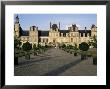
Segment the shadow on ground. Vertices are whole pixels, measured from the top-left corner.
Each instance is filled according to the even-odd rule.
[[[56,76],[70,68],[81,62],[83,60],[78,59],[80,60],[77,60],[75,61],[65,65],[56,69],[44,74],[44,75],[41,76]]]

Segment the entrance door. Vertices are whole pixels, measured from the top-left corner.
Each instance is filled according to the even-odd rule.
[[[54,37],[53,42],[53,46],[56,46],[56,39]]]

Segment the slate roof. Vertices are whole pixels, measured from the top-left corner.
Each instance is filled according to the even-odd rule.
[[[23,29],[21,35],[24,36],[29,36],[29,31],[25,31]]]
[[[49,36],[49,31],[38,31],[38,35],[41,36]]]
[[[69,30],[59,30],[60,32],[60,37],[62,32],[64,37],[65,35],[66,37],[66,33],[69,33]]]
[[[90,37],[91,35],[91,30],[79,30],[78,30],[80,34],[81,32],[81,38],[83,35],[84,32],[85,34],[86,38],[88,33]]]
[[[79,34],[80,32],[82,37],[84,32],[85,34],[86,38],[88,33],[90,37],[91,35],[91,30],[78,30],[79,32]],[[49,36],[49,31],[43,31],[39,30],[38,33],[39,36]],[[26,31],[21,29],[20,32],[22,37],[23,36],[29,36],[29,31]],[[64,37],[65,35],[66,37],[66,33],[69,33],[69,30],[59,30],[60,32],[60,37],[62,32]]]

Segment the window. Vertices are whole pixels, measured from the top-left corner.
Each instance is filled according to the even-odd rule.
[[[73,42],[73,38],[71,38],[71,42]]]
[[[58,36],[57,32],[56,35],[57,36]]]
[[[45,42],[45,39],[43,39],[43,42]]]
[[[71,36],[73,36],[73,33],[71,33]]]
[[[48,42],[48,39],[46,39],[46,42]]]

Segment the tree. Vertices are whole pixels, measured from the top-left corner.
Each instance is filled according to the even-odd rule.
[[[14,48],[19,48],[21,44],[20,40],[16,38],[14,38]]]
[[[42,48],[41,44],[38,44],[37,46],[38,48]]]
[[[29,42],[25,42],[27,43],[24,43],[22,47],[25,52],[26,52],[25,57],[26,59],[30,59],[30,53],[29,52],[32,48],[32,44],[29,43]]]
[[[79,49],[82,50],[81,57],[82,61],[84,59],[86,59],[86,54],[85,50],[86,52],[89,48],[89,45],[85,42],[81,42],[83,43],[79,44]]]
[[[92,46],[94,47],[92,48],[97,48],[97,39],[95,35],[94,35],[89,42],[89,45]]]
[[[19,48],[21,44],[20,40],[16,38],[14,38],[14,65],[18,65],[18,58],[19,52]]]
[[[34,55],[38,55],[37,54],[36,48],[37,50],[36,44],[33,45]]]
[[[79,49],[83,51],[87,51],[89,49],[89,45],[85,42],[81,42],[83,43],[79,44]]]
[[[75,42],[74,51],[74,56],[77,56],[77,52],[78,48],[76,43]]]
[[[65,48],[67,46],[64,44],[63,43],[62,48]]]
[[[22,47],[24,51],[28,51],[32,49],[32,44],[28,43],[30,42],[25,42],[27,43],[24,43]]]
[[[91,49],[93,60],[93,64],[96,65],[97,65],[97,37],[94,35],[89,42],[89,44],[93,46],[93,48]]]
[[[67,48],[69,49],[73,49],[73,46],[72,45],[68,45]]]
[[[78,50],[77,44],[75,42],[74,50]]]

